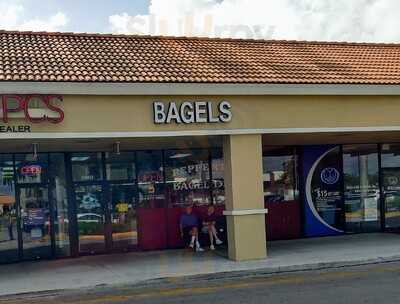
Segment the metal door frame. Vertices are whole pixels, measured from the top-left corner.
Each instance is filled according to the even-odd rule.
[[[381,158],[381,144],[373,143],[352,143],[348,144],[340,144],[341,149],[342,175],[343,182],[342,189],[343,205],[344,227],[344,234],[355,234],[374,233],[367,231],[362,231],[352,232],[348,232],[346,228],[347,228],[347,224],[345,216],[345,192],[344,169],[344,146],[351,145],[375,145],[376,147],[377,160],[378,170],[378,189],[379,195],[377,199],[377,209],[379,217],[378,218],[379,230],[374,232],[383,232],[388,231],[384,227],[386,221],[385,218],[385,212],[382,213],[382,211],[385,207],[384,208],[383,187],[382,175]]]
[[[18,247],[18,254],[19,260],[24,260],[24,254],[22,231],[21,197],[20,194],[21,193],[21,189],[39,187],[46,188],[48,197],[49,209],[50,241],[50,259],[54,259],[56,256],[56,250],[55,231],[54,227],[55,219],[55,212],[53,196],[51,189],[50,174],[49,170],[50,166],[50,157],[49,153],[40,153],[46,155],[47,160],[46,173],[46,180],[39,183],[18,183],[17,172],[16,160],[15,158],[16,154],[13,154],[13,165],[15,192],[16,201],[17,223]],[[28,153],[20,153],[23,155],[30,154]]]
[[[78,207],[76,197],[76,188],[81,186],[85,187],[86,186],[99,186],[101,189],[101,197],[100,202],[104,217],[104,239],[105,237],[104,246],[104,251],[96,252],[96,254],[106,253],[110,252],[111,244],[109,236],[110,232],[109,231],[109,226],[110,218],[106,202],[107,188],[103,181],[91,181],[87,182],[85,181],[83,182],[72,182],[72,201],[74,207],[72,211],[74,219],[72,223],[72,229],[76,235],[77,239],[76,240],[76,247],[74,251],[77,256],[83,256],[90,255],[90,253],[81,252],[79,249],[79,236],[78,217],[77,219],[78,213]]]
[[[114,242],[112,234],[112,208],[111,199],[112,193],[111,188],[115,186],[125,186],[130,185],[134,188],[135,195],[134,199],[137,200],[138,192],[137,184],[133,181],[127,180],[129,181],[123,180],[119,180],[115,181],[106,181],[105,184],[106,189],[107,187],[106,200],[108,199],[107,209],[108,209],[110,220],[110,226],[109,230],[110,236],[110,243],[111,245],[109,249],[112,252],[118,252],[125,251],[119,248],[114,248]],[[129,250],[133,247],[128,247],[125,249]],[[135,228],[138,229],[138,227]]]

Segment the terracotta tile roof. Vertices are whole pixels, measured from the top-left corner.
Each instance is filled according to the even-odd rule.
[[[0,81],[116,82],[176,82],[199,83],[296,83],[319,84],[400,84],[400,44],[379,44],[278,41],[226,39],[162,37],[88,34],[16,32],[0,31]]]

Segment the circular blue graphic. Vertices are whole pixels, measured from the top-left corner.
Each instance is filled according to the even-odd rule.
[[[337,169],[332,167],[327,167],[322,170],[320,176],[323,183],[331,185],[336,183],[339,179],[339,173]]]

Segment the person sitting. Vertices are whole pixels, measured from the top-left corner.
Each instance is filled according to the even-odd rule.
[[[201,247],[199,242],[198,239],[198,228],[199,222],[197,217],[193,213],[193,207],[190,205],[185,208],[185,213],[181,215],[180,220],[180,229],[181,237],[183,238],[186,236],[190,236],[190,242],[189,247],[193,249],[196,244],[196,251],[204,251]]]
[[[216,245],[219,245],[223,243],[219,238],[217,232],[217,230],[215,226],[216,224],[217,216],[215,212],[215,208],[214,205],[210,204],[207,209],[207,213],[204,216],[202,222],[203,220],[203,228],[205,233],[208,233],[210,241],[210,248],[211,250],[215,250],[214,241],[215,240]]]

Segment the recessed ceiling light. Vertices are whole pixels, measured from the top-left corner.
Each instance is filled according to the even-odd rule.
[[[193,155],[190,153],[178,153],[176,154],[169,157],[169,158],[174,159],[183,158]]]
[[[86,157],[73,157],[72,156],[71,161],[76,162],[82,162],[88,160],[89,160],[90,157],[84,156]]]

